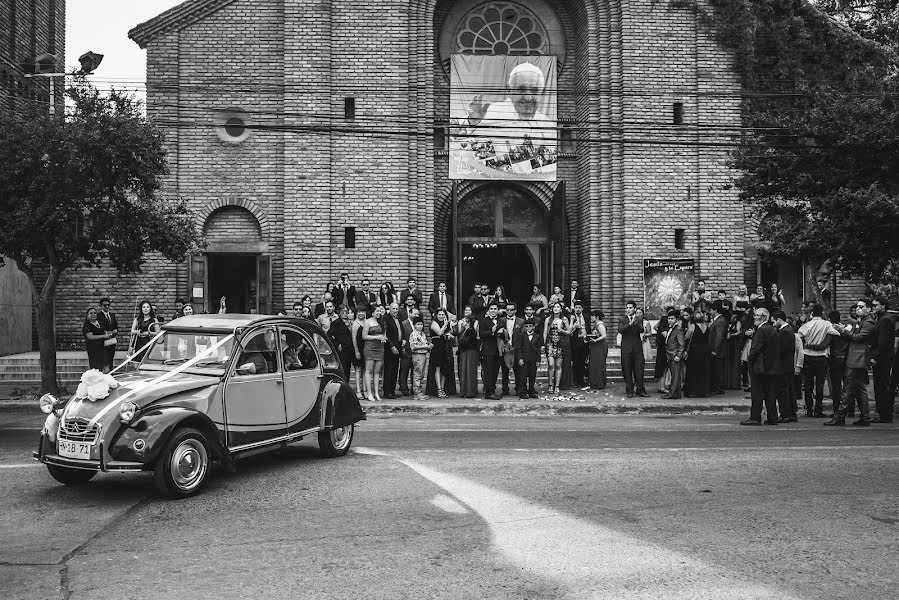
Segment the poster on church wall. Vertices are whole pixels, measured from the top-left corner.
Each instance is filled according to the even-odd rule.
[[[644,259],[643,263],[644,277],[644,304],[647,317],[653,319],[659,319],[665,307],[672,306],[676,308],[691,304],[691,300],[694,289],[694,260],[690,259],[662,260],[658,259]]]
[[[457,54],[452,56],[451,67],[449,179],[556,181],[557,168],[557,83],[556,58],[552,56],[494,56]]]

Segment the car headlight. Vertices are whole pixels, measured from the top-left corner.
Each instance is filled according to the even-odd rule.
[[[133,419],[138,409],[137,405],[133,402],[127,401],[121,405],[120,410],[120,417],[122,421],[129,422]]]
[[[56,407],[58,400],[56,397],[49,393],[46,393],[40,397],[39,402],[40,408],[42,412],[48,414],[52,412]]]

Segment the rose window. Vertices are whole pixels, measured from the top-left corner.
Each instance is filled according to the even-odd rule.
[[[519,5],[509,2],[492,2],[479,7],[468,14],[460,24],[456,37],[457,51],[463,54],[488,55],[546,55],[547,45],[547,35],[540,22],[531,12]]]

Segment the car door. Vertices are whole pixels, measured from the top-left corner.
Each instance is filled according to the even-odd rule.
[[[321,408],[318,402],[322,378],[322,371],[316,346],[307,334],[298,328],[283,326],[279,328],[284,368],[284,393],[286,408],[288,433],[293,434],[317,427],[321,424]]]
[[[283,374],[277,343],[277,329],[273,326],[268,326],[250,334],[242,340],[236,361],[232,365],[224,392],[225,415],[228,445],[232,451],[260,445],[271,440],[284,437],[287,432]]]

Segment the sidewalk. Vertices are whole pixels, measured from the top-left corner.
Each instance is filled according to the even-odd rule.
[[[602,414],[658,414],[748,412],[750,402],[743,391],[729,391],[724,395],[702,398],[685,398],[677,400],[663,400],[660,393],[652,392],[648,398],[626,398],[623,384],[609,386],[606,390],[589,390],[571,389],[556,395],[541,394],[537,399],[521,400],[515,395],[489,401],[482,398],[461,398],[457,396],[444,399],[431,398],[425,401],[417,401],[410,397],[374,402],[362,401],[363,410],[371,414],[472,415],[579,415]],[[39,410],[36,397],[11,397],[10,391],[0,386],[0,412],[27,412]],[[655,390],[648,381],[647,390]]]

